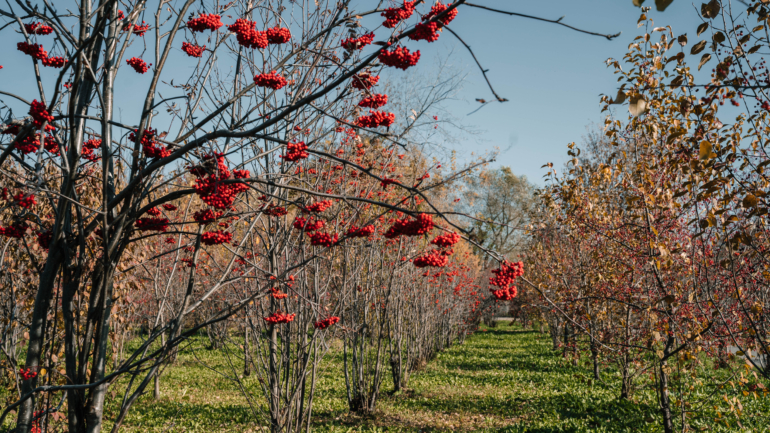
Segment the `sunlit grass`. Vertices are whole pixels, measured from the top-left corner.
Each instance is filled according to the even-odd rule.
[[[315,396],[313,432],[381,431],[407,432],[432,431],[558,432],[662,432],[653,388],[642,382],[630,401],[619,400],[619,375],[612,369],[603,370],[603,383],[593,382],[588,365],[575,366],[551,349],[548,335],[505,326],[492,329],[483,330],[469,337],[466,342],[441,353],[421,371],[413,373],[406,391],[391,396],[389,378],[384,381],[377,413],[364,417],[348,413],[339,351],[326,356],[322,367]],[[121,431],[129,432],[233,432],[246,433],[263,431],[264,421],[257,418],[230,375],[241,374],[239,360],[220,351],[206,349],[208,340],[196,339],[181,352],[177,363],[167,368],[161,381],[161,398],[156,401],[152,395],[152,385],[133,407]],[[688,418],[690,431],[734,432],[739,431],[767,432],[770,397],[758,399],[725,389],[723,394],[740,397],[743,410],[739,419],[719,397]],[[106,409],[106,420],[115,418],[121,388],[116,386]],[[243,379],[247,388],[255,395],[254,404],[263,404],[255,374]],[[704,396],[711,390],[705,387],[694,391]],[[228,367],[230,362],[237,364],[235,373]]]

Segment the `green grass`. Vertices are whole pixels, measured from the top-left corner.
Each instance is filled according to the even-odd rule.
[[[395,395],[386,395],[392,386],[386,379],[377,414],[364,417],[348,413],[339,353],[331,353],[325,361],[318,385],[314,407],[314,432],[354,432],[397,431],[406,432],[448,431],[530,432],[662,432],[653,390],[643,383],[630,401],[619,400],[619,376],[610,369],[602,371],[606,384],[593,382],[587,365],[574,366],[551,349],[548,335],[504,326],[475,333],[466,342],[442,353],[424,369],[412,375],[408,390]],[[237,387],[215,370],[226,371],[227,360],[220,352],[207,350],[201,338],[180,354],[179,362],[166,370],[162,380],[161,399],[155,402],[150,392],[136,403],[125,423],[124,432],[229,432],[250,433],[262,430]],[[725,389],[724,394],[739,396],[744,411],[740,418],[728,411],[729,405],[719,397],[689,418],[690,431],[734,432],[738,431],[769,432],[770,396],[758,399]],[[106,409],[106,419],[116,416],[115,403],[110,402]],[[252,390],[258,389],[253,375],[244,382]],[[704,395],[709,391],[705,388],[693,391]]]

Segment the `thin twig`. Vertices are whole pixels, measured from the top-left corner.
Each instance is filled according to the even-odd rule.
[[[500,10],[470,3],[465,3],[465,5],[508,15],[521,17],[556,24],[560,25],[579,32],[591,35],[604,37],[609,40],[611,40],[621,35],[622,31],[615,34],[606,34],[589,31],[577,28],[561,22],[564,17],[554,20],[519,13]]]
[[[478,60],[475,54],[472,50],[470,46],[456,33],[447,26],[442,27],[453,34],[468,50],[472,56],[477,65],[480,69],[491,91],[495,97],[499,102],[505,102],[509,100],[501,97],[495,92],[486,74],[487,70],[484,69]]]

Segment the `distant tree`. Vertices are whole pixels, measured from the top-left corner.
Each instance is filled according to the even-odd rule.
[[[467,213],[475,216],[472,234],[473,239],[484,248],[494,250],[509,258],[518,253],[526,238],[526,228],[530,221],[530,215],[532,210],[535,187],[524,175],[518,176],[513,173],[509,167],[502,167],[497,169],[486,171],[479,176],[468,181],[465,194],[470,207]]]

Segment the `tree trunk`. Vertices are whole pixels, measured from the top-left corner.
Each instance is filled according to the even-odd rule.
[[[40,364],[49,307],[57,275],[62,262],[63,247],[58,242],[53,245],[41,277],[36,296],[29,331],[29,339],[25,367],[36,371]],[[28,433],[32,426],[32,420],[35,403],[35,396],[24,401],[20,406],[17,418],[17,433]],[[21,382],[21,394],[25,395],[37,386],[38,377]],[[79,433],[79,430],[69,429],[75,433]]]
[[[623,358],[624,358],[621,362],[621,377],[622,375],[621,384],[621,389],[620,398],[624,400],[628,400],[630,396],[631,392],[631,377],[628,364],[628,355],[624,353]]]
[[[97,311],[99,319],[94,337],[94,351],[91,372],[90,382],[94,383],[104,378],[105,373],[111,318],[113,295],[113,277],[115,269],[110,262],[107,269],[103,268],[96,274],[98,283],[91,287],[101,287],[101,300]],[[87,424],[86,433],[100,433],[102,425],[104,408],[104,402],[110,382],[105,382],[93,388],[86,411],[86,418]]]
[[[153,394],[154,400],[159,400],[160,398],[160,369],[159,369],[155,372],[154,377],[154,389]],[[161,346],[165,346],[166,343],[165,338],[165,332],[161,334]]]
[[[561,327],[557,318],[551,325],[550,323],[549,329],[551,336],[552,340],[553,350],[558,350],[560,343]]]
[[[659,402],[662,415],[664,433],[673,433],[674,430],[668,390],[668,375],[667,360],[670,354],[671,347],[675,345],[675,340],[673,336],[669,335],[663,352],[663,356],[660,362],[658,374],[659,378],[658,384],[659,386]]]
[[[394,393],[398,393],[402,390],[401,369],[401,359],[398,357],[394,357],[392,356],[390,361],[392,376],[394,391]]]
[[[568,348],[570,341],[570,327],[569,323],[565,322],[563,325],[563,344],[562,355],[565,359],[567,356]]]
[[[248,377],[251,373],[250,368],[251,359],[250,354],[250,347],[249,342],[250,328],[247,323],[247,326],[245,327],[244,336],[244,368],[243,373],[244,377]]]
[[[664,433],[673,433],[674,430],[670,405],[670,400],[668,392],[668,384],[667,363],[666,361],[661,361],[659,369],[659,392],[660,406],[663,419],[662,420]]]

